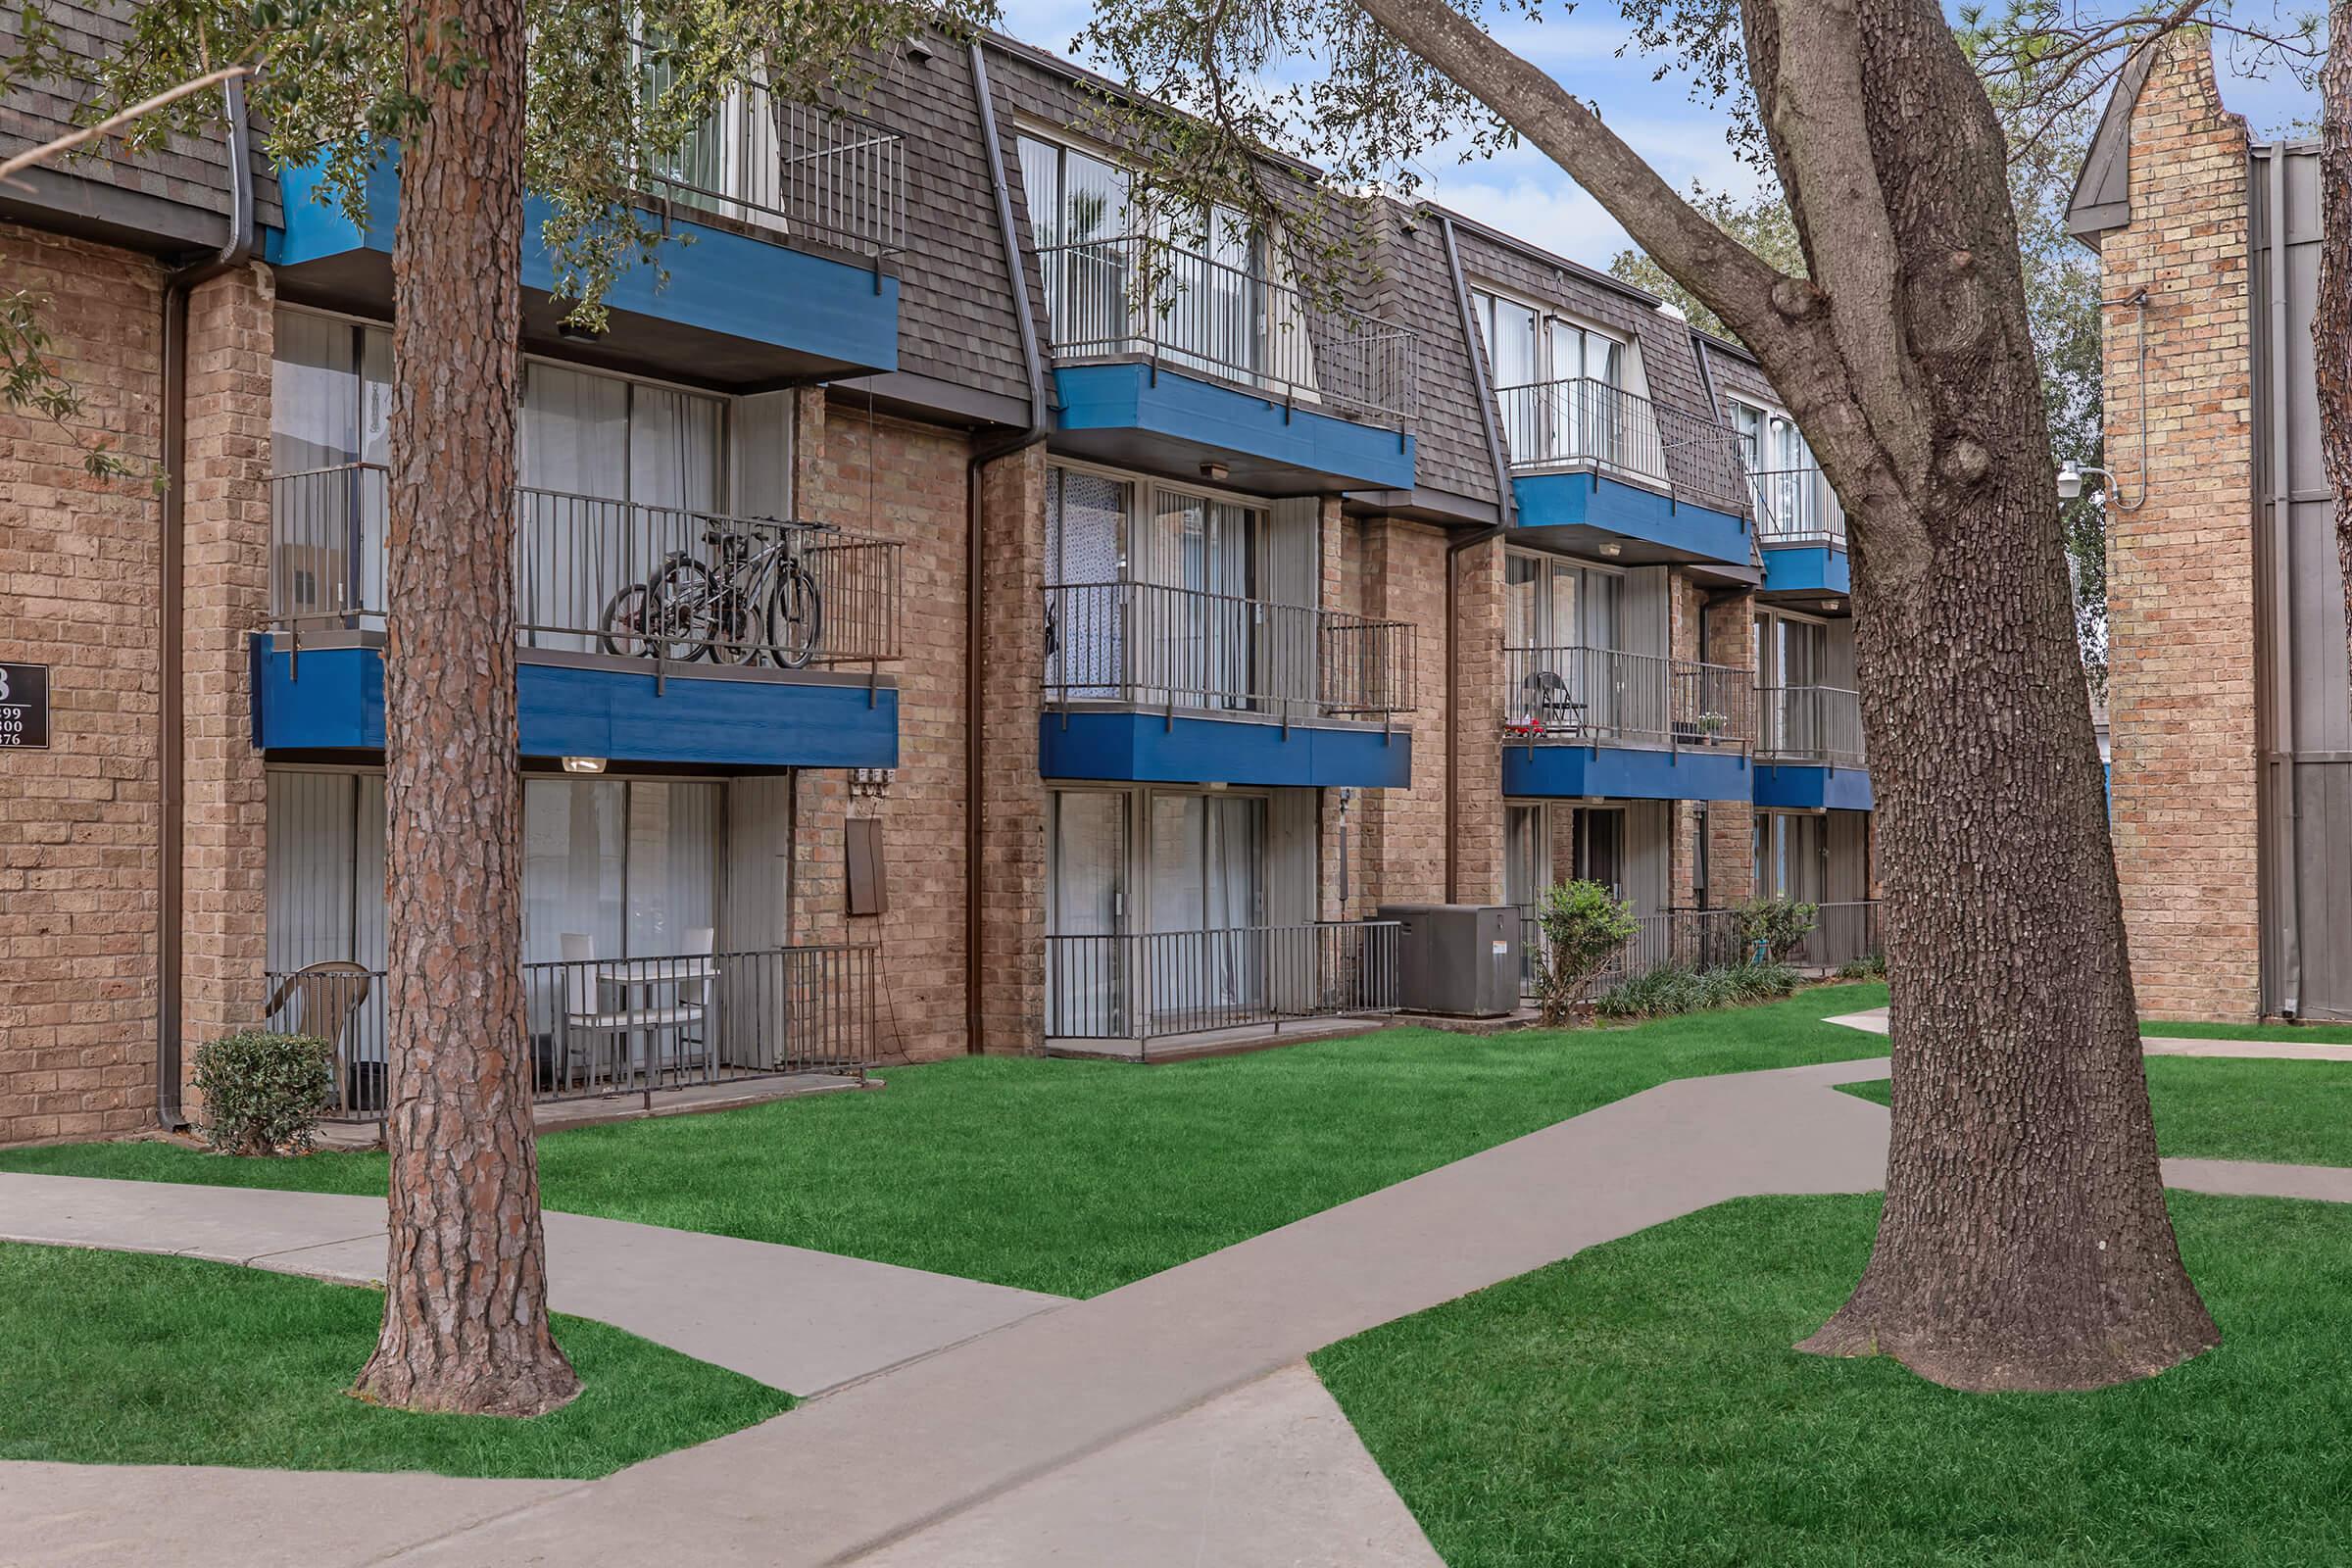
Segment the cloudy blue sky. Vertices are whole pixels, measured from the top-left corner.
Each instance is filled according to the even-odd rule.
[[[1609,0],[1587,0],[1573,8],[1557,7],[1543,25],[1516,25],[1508,35],[1515,48],[1582,97],[1597,104],[1605,119],[1680,189],[1696,179],[1711,189],[1746,192],[1756,180],[1726,143],[1720,117],[1689,99],[1686,83],[1678,75],[1653,84],[1654,60],[1631,54],[1618,58],[1629,29]],[[1470,166],[1448,159],[1432,161],[1425,171],[1437,200],[1579,261],[1602,268],[1625,243],[1622,232],[1595,203],[1539,153],[1525,148]],[[2224,64],[2223,90],[2230,107],[2247,116],[2260,136],[2314,112],[2308,95],[2287,82],[2252,80],[2233,74]],[[1003,0],[1005,31],[1062,54],[1090,11],[1090,0]],[[2239,0],[2239,17],[2249,21],[2269,15],[2276,0]]]

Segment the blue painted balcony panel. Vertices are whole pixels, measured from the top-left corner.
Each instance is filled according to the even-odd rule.
[[[757,236],[754,229],[673,217],[655,266],[633,265],[620,274],[608,298],[613,325],[593,345],[598,356],[703,379],[745,380],[894,370],[898,368],[899,281],[867,265]],[[389,315],[390,258],[399,200],[398,165],[391,157],[379,162],[368,182],[364,223],[313,198],[323,172],[318,164],[283,173],[284,226],[266,232],[264,252],[288,297]],[[522,265],[526,338],[552,337],[562,312],[552,301],[558,275],[543,237],[550,205],[537,197],[526,200]]]
[[[1146,782],[1403,789],[1410,784],[1413,740],[1409,731],[1357,723],[1277,723],[1251,717],[1083,709],[1046,711],[1040,715],[1040,772],[1046,778]]]
[[[1703,748],[1650,749],[1540,742],[1533,744],[1504,742],[1502,793],[1507,797],[1542,798],[1602,798],[1714,801],[1746,801],[1751,791],[1749,760],[1743,752]]]
[[[1754,769],[1753,803],[1756,807],[1789,809],[1872,810],[1875,805],[1870,773],[1865,768],[1783,763],[1758,763]]]
[[[518,755],[535,757],[584,756],[621,760],[765,767],[895,767],[898,763],[898,691],[888,684],[870,690],[863,675],[760,679],[673,665],[665,680],[642,663],[547,662],[525,654],[517,670]],[[269,751],[378,751],[384,745],[384,685],[381,650],[371,646],[305,646],[297,657],[265,633],[251,639],[255,745]]]
[[[1592,470],[1521,474],[1513,479],[1518,526],[1529,531],[1558,531],[1563,545],[1581,553],[1590,553],[1611,539],[1622,545],[1621,559],[1631,564],[1674,564],[1721,565],[1753,576],[1748,519]]]
[[[1147,363],[1126,362],[1062,368],[1054,371],[1059,407],[1053,450],[1118,466],[1189,474],[1213,462],[1227,468],[1226,484],[1260,495],[1303,495],[1361,489],[1411,489],[1415,476],[1416,445],[1411,434],[1180,372]]]
[[[1762,551],[1765,574],[1760,591],[1770,597],[1789,596],[1797,598],[1843,597],[1851,594],[1849,555],[1843,548],[1827,544],[1768,547]]]

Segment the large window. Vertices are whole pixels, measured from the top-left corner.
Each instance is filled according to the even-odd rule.
[[[1762,895],[1819,903],[1823,900],[1827,858],[1826,819],[1820,814],[1769,811],[1756,813],[1755,847],[1758,881]]]
[[[1505,554],[1505,644],[1516,648],[1617,648],[1622,631],[1625,581],[1621,573],[1553,556],[1515,550]]]
[[[1755,491],[1761,525],[1767,536],[1814,533],[1822,528],[1827,502],[1813,456],[1795,422],[1787,414],[1735,400],[1730,405],[1741,458]]]
[[[556,961],[564,932],[588,935],[599,957],[662,956],[684,952],[698,928],[718,928],[727,784],[708,780],[533,778],[524,784],[523,937],[525,961]],[[276,973],[331,958],[378,967],[384,962],[384,798],[382,774],[370,771],[272,768],[269,773],[266,966]]]
[[[1487,348],[1493,383],[1511,460],[1525,464],[1592,459],[1620,466],[1652,443],[1640,442],[1632,426],[1633,411],[1625,397],[1638,393],[1631,347],[1612,335],[1491,290],[1473,289],[1473,307]]]

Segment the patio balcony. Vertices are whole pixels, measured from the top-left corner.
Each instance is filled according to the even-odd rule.
[[[1504,649],[1504,795],[1517,797],[1746,800],[1749,792],[1748,754],[1754,735],[1753,673],[1747,669],[1620,651],[1571,646]]]
[[[656,1095],[682,1096],[722,1086],[803,1074],[860,1078],[875,1061],[880,950],[870,946],[810,946],[522,965],[535,1098],[540,1103],[634,1098],[651,1110]],[[384,973],[342,963],[268,975],[265,1028],[318,1037],[334,1048],[334,1073],[327,1117],[361,1123],[383,1120],[388,1102]]]
[[[706,382],[759,384],[897,368],[900,286],[885,265],[905,247],[907,171],[905,140],[899,133],[853,115],[777,100],[761,86],[735,90],[704,119],[675,152],[637,175],[638,202],[676,242],[662,247],[659,266],[633,266],[620,274],[608,296],[611,324],[595,341],[595,354],[642,370]],[[358,217],[313,198],[324,176],[325,159],[281,172],[284,224],[264,234],[264,251],[285,298],[387,318],[392,308],[390,258],[399,203],[398,152],[395,147],[370,170]],[[570,304],[543,231],[554,211],[542,197],[526,198],[521,269],[526,342],[553,343]],[[640,61],[648,93],[669,80],[664,58],[649,51]]]
[[[1235,487],[1264,495],[1302,495],[1351,489],[1411,489],[1413,479],[1417,336],[1407,327],[1327,303],[1268,275],[1265,266],[1240,266],[1154,236],[1132,233],[1039,249],[1059,402],[1055,450],[1127,466],[1190,473],[1216,464]]]
[[[1742,935],[1737,909],[1685,909],[1635,916],[1636,931],[1587,987],[1587,998],[1666,964],[1701,969],[1725,967],[1750,960],[1754,954]],[[1818,904],[1815,926],[1789,957],[1797,968],[1832,974],[1846,963],[1884,955],[1884,939],[1876,901]],[[1522,996],[1532,1002],[1538,994],[1537,976],[1544,959],[1544,935],[1535,908],[1523,906],[1525,971]]]
[[[1840,688],[1810,685],[1760,688],[1756,695],[1760,718],[1754,804],[1763,806],[1797,808],[1871,809],[1874,802],[1864,750],[1858,693]]]
[[[1770,602],[1821,604],[1823,600],[1841,600],[1851,592],[1845,515],[1833,489],[1814,464],[1799,467],[1757,471],[1750,476],[1754,497],[1757,533],[1766,574],[1759,593]]]
[[[1577,378],[1497,388],[1495,396],[1513,478],[1519,527],[1548,530],[1578,552],[1605,552],[1630,564],[1676,564],[1752,581],[1751,501],[1733,433],[1715,420],[1594,379]]]
[[[1042,771],[1049,778],[1386,788],[1410,783],[1411,735],[1392,723],[1416,706],[1416,629],[1411,623],[1157,584],[1107,582],[1053,585],[1046,590],[1047,658],[1041,731]]]
[[[1398,922],[1369,920],[1164,932],[1048,935],[1047,940],[1047,1049],[1067,1053],[1150,1059],[1153,1053],[1216,1048],[1219,1035],[1318,1018],[1376,1015],[1396,1010]]]
[[[901,657],[901,545],[843,529],[524,488],[514,492],[513,515],[520,755],[789,766],[895,766],[897,695],[878,667]],[[271,479],[270,631],[253,640],[256,744],[266,749],[375,750],[383,744],[381,650],[387,625],[386,475],[380,465],[353,464]]]

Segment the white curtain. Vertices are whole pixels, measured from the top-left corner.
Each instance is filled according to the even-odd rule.
[[[1076,698],[1116,699],[1122,684],[1130,603],[1124,578],[1122,547],[1133,492],[1131,484],[1094,473],[1056,467],[1050,471],[1047,492],[1047,567],[1049,583],[1070,590],[1052,597],[1048,681]]]
[[[519,470],[526,493],[518,502],[518,595],[525,646],[588,652],[596,646],[593,637],[556,629],[598,626],[604,606],[624,582],[644,579],[657,560],[632,541],[624,501],[628,498],[629,384],[617,379],[533,363],[526,365]]]

